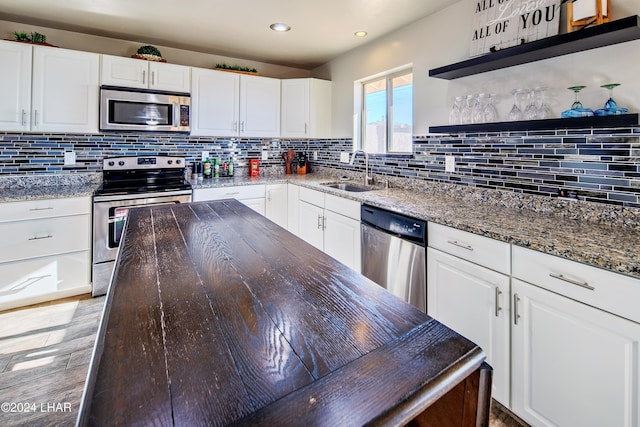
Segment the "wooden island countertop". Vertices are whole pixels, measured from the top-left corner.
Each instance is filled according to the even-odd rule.
[[[423,425],[436,418],[438,425],[480,425],[486,422],[489,398],[490,370],[484,362],[485,356],[479,347],[237,201],[218,201],[131,209],[108,295],[77,425],[175,425],[188,426],[241,425],[296,426]]]

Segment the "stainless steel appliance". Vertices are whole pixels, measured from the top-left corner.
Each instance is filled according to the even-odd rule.
[[[361,205],[361,220],[362,274],[385,288],[403,300],[426,312],[426,222],[367,205]]]
[[[110,86],[102,86],[100,92],[100,130],[148,131],[181,132],[190,132],[190,93],[179,93],[155,91],[140,89],[122,88]]]
[[[185,160],[180,157],[156,156],[143,156],[141,157],[121,157],[107,158],[103,160],[103,185],[94,193],[93,204],[93,262],[92,277],[93,285],[92,295],[97,296],[105,294],[110,283],[120,241],[129,209],[144,206],[192,202],[192,189],[190,184],[185,178]]]

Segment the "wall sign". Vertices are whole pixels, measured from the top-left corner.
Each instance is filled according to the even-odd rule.
[[[558,34],[559,28],[561,0],[477,0],[473,2],[474,10],[473,26],[471,35],[470,56],[476,56],[488,53],[493,50],[499,50],[513,46],[532,41]]]

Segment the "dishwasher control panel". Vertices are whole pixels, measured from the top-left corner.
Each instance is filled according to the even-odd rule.
[[[379,208],[366,205],[362,205],[361,210],[361,221],[366,224],[370,225],[380,230],[420,244],[425,246],[426,240],[426,234],[427,226],[425,221],[418,220],[404,215]]]

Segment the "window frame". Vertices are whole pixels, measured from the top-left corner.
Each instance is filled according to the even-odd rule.
[[[364,88],[366,84],[384,79],[386,83],[386,135],[387,140],[384,148],[384,152],[369,152],[373,154],[411,154],[413,150],[405,151],[389,151],[392,145],[393,129],[393,79],[408,74],[412,74],[413,80],[413,64],[406,64],[380,73],[354,81],[354,133],[353,146],[354,150],[364,150],[364,143],[366,122],[365,105],[365,92]],[[413,94],[416,90],[413,90],[411,107],[412,111],[411,124],[413,131],[413,113],[414,109]]]

